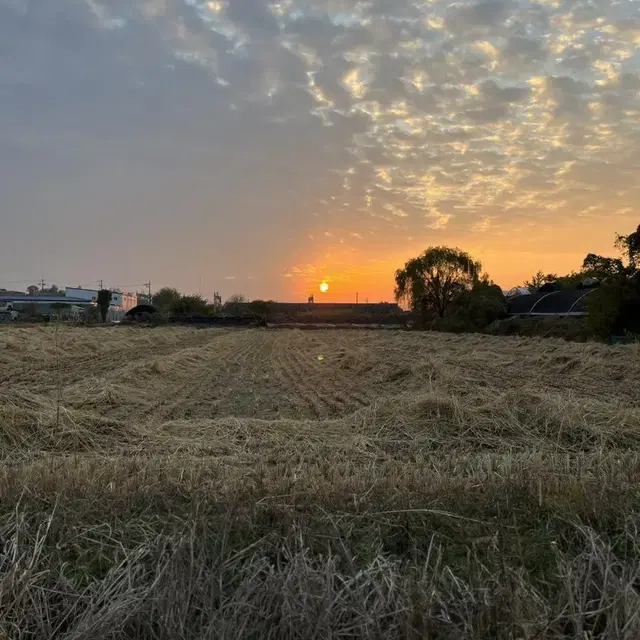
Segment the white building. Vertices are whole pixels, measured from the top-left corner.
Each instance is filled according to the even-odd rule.
[[[111,308],[120,311],[126,312],[138,305],[137,299],[137,295],[133,294],[127,294],[116,291],[112,291]],[[97,302],[98,290],[87,289],[70,287],[66,287],[65,290],[68,297],[78,298],[92,302]]]

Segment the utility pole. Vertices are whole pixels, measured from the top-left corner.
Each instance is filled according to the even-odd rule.
[[[101,278],[99,281],[100,290],[103,290],[104,286],[103,285],[103,281]]]
[[[43,277],[40,282],[41,287],[41,291],[44,291],[45,285],[45,281]]]
[[[144,286],[146,286],[148,289],[148,304],[151,304],[152,302],[151,285],[151,281],[147,282],[149,283],[144,283],[143,287]]]
[[[359,302],[359,294],[360,293],[356,292],[356,304],[360,303]]]

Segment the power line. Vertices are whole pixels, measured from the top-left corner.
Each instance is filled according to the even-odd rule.
[[[112,285],[119,288],[129,288],[144,287],[148,287],[148,283],[144,282],[146,283],[140,283],[130,284],[124,285],[120,284]]]

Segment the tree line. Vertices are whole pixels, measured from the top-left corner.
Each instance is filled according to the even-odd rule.
[[[164,316],[209,316],[221,313],[232,315],[241,315],[246,312],[247,305],[252,306],[242,294],[234,294],[222,305],[211,304],[202,296],[198,294],[183,294],[173,287],[163,287],[152,296],[151,304],[158,312]]]
[[[466,252],[456,248],[437,246],[428,249],[420,255],[411,259],[395,273],[395,296],[397,301],[406,303],[413,313],[417,324],[423,328],[451,330],[480,330],[507,316],[507,301],[503,292],[483,271],[481,263]],[[628,235],[616,235],[614,245],[622,254],[623,258],[615,258],[588,253],[579,270],[565,275],[537,273],[522,285],[533,293],[546,286],[555,289],[574,289],[583,286],[585,282],[598,285],[597,290],[589,297],[586,327],[590,334],[601,338],[627,333],[640,334],[640,226]]]

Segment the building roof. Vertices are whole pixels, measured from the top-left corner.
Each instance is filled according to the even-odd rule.
[[[508,314],[513,315],[586,315],[588,296],[597,289],[572,289],[548,292],[540,292],[514,296],[508,299]]]

